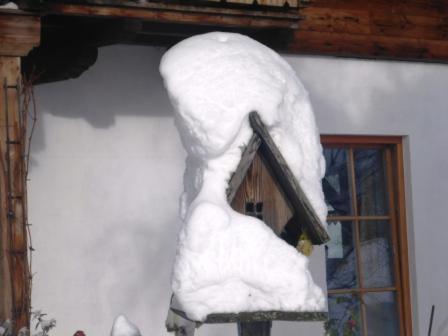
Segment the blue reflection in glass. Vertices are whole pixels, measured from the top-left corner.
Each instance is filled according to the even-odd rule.
[[[328,289],[354,288],[358,286],[356,265],[357,263],[357,258],[354,245],[354,233],[353,224],[350,220],[349,222],[328,222],[328,230],[330,237],[330,241],[325,245],[326,257],[326,263],[327,285]]]
[[[351,200],[349,184],[349,178],[347,166],[347,150],[338,148],[331,148],[327,149],[324,149],[324,154],[326,162],[326,172],[325,177],[322,181],[322,185],[330,215],[334,215],[343,216],[352,214]]]
[[[333,295],[329,295],[329,319],[326,325],[326,335],[331,336],[362,336],[361,329],[360,305],[359,300],[356,296],[349,294],[335,294]]]

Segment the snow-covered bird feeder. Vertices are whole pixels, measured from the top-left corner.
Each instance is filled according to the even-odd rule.
[[[183,193],[181,198],[180,219],[182,223],[173,273],[172,288],[174,292],[167,321],[167,329],[181,335],[193,335],[196,326],[205,323],[238,323],[239,336],[269,336],[272,320],[295,321],[322,321],[327,318],[325,293],[315,284],[308,269],[309,255],[312,245],[324,244],[329,238],[325,226],[326,208],[321,185],[325,165],[317,129],[307,93],[292,69],[277,53],[249,38],[238,34],[209,33],[184,40],[164,54],[160,69],[176,112],[176,123],[187,154]]]
[[[249,216],[253,216],[261,220],[267,225],[280,237],[303,253],[300,243],[305,239],[314,245],[321,245],[328,241],[329,237],[326,230],[322,225],[312,206],[308,200],[301,187],[263,123],[257,112],[252,112],[249,116],[250,124],[253,130],[253,134],[249,142],[243,150],[242,156],[237,168],[230,180],[226,192],[228,201],[232,208],[241,213]],[[170,309],[184,321],[177,324],[172,321],[167,324],[168,330],[187,334],[188,327],[191,335],[194,326],[203,323],[228,323],[235,322],[239,324],[239,335],[244,336],[254,335],[261,336],[270,335],[271,322],[275,320],[286,321],[325,321],[327,317],[327,312],[283,311],[276,310],[232,313],[213,313],[208,315],[204,321],[191,321],[173,300]]]

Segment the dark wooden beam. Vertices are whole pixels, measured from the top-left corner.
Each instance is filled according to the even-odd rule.
[[[37,10],[45,15],[70,15],[94,17],[127,18],[158,22],[222,26],[225,27],[283,28],[293,29],[297,27],[298,15],[298,9],[278,9],[260,8],[252,6],[226,6],[219,2],[215,2],[213,6],[206,3],[199,5],[191,5],[192,2],[148,1],[135,2],[131,1],[99,1],[89,0],[72,2],[54,1],[42,1],[42,5],[36,7],[36,2],[23,0],[18,2],[23,9]]]

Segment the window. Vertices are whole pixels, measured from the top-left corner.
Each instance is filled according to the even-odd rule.
[[[373,137],[323,136],[322,140],[326,162],[326,175],[323,181],[323,187],[329,211],[328,218],[328,229],[331,240],[326,246],[326,260],[329,312],[329,321],[327,327],[327,334],[332,336],[339,335],[389,336],[402,335],[411,335],[411,323],[405,218],[404,214],[402,144],[400,137]]]

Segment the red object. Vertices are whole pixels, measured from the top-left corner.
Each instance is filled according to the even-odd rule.
[[[356,326],[356,321],[352,319],[351,318],[348,322],[349,327],[351,330],[355,330]],[[81,336],[85,336],[83,333],[82,335],[78,335]],[[76,336],[78,336],[77,334]]]
[[[78,332],[77,330],[73,336],[86,336],[84,332],[80,330],[78,330]]]

